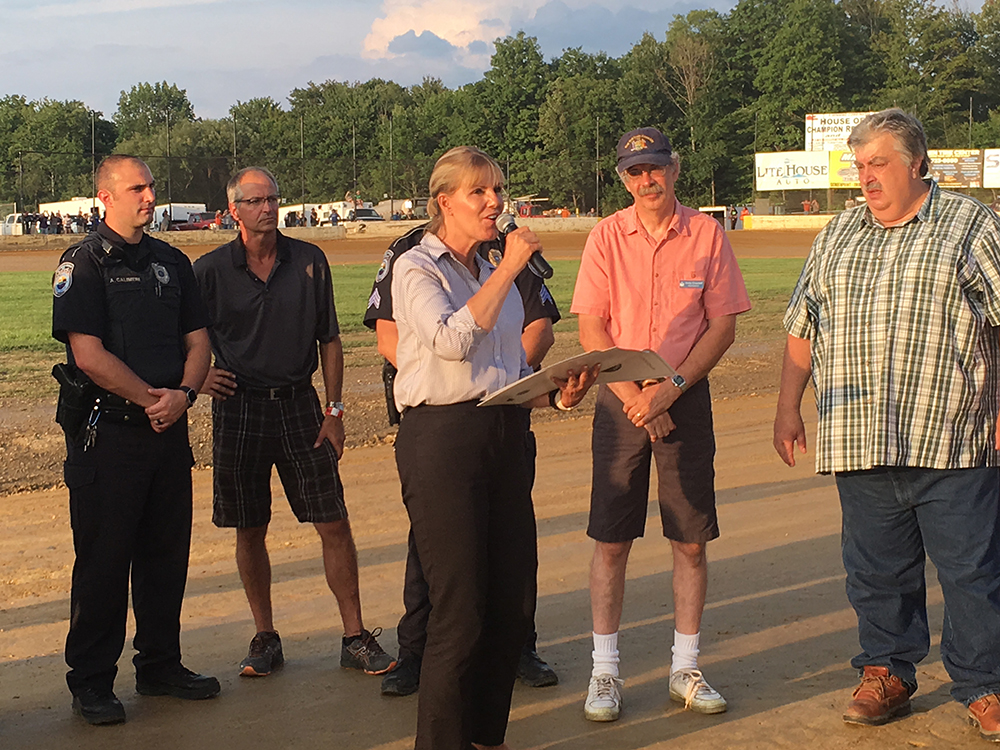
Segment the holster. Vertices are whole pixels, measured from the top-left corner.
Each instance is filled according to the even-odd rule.
[[[397,369],[387,360],[384,360],[382,371],[382,377],[384,386],[388,419],[390,426],[399,425],[401,416],[396,406],[394,398],[394,379],[397,373]]]
[[[53,365],[52,374],[59,384],[60,388],[55,419],[70,439],[75,439],[79,436],[101,390],[85,377],[75,366],[64,363]]]

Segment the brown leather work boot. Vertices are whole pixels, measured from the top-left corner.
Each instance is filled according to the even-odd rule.
[[[883,725],[895,718],[908,715],[911,710],[908,689],[898,677],[891,675],[886,667],[865,666],[859,687],[853,692],[853,699],[843,716],[844,722],[874,726]]]
[[[990,694],[974,702],[969,705],[969,723],[979,728],[981,737],[991,742],[1000,742],[1000,694]]]

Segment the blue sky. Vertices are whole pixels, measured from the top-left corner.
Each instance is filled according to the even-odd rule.
[[[5,21],[0,37],[0,95],[16,93],[32,98],[79,99],[110,117],[116,109],[119,93],[138,82],[165,80],[186,89],[199,117],[223,117],[235,101],[270,95],[284,105],[291,89],[315,80],[362,81],[378,76],[408,86],[433,75],[453,87],[478,79],[488,67],[494,39],[522,30],[538,39],[546,59],[558,56],[568,46],[619,57],[648,30],[661,39],[674,15],[705,6],[728,12],[736,0],[514,0],[383,0],[374,2],[331,0],[0,0],[0,13]],[[959,0],[964,7],[979,7],[982,0]]]
[[[585,51],[622,55],[648,30],[662,39],[673,15],[709,5],[726,12],[734,3],[730,0],[623,0],[518,0],[503,4],[490,0],[385,0],[381,2],[217,0],[0,0],[5,31],[0,32],[0,95],[16,93],[32,98],[79,99],[110,117],[116,109],[119,92],[138,82],[165,80],[186,89],[199,117],[224,117],[233,102],[260,96],[272,96],[284,105],[291,89],[315,80],[364,81],[376,76],[409,86],[433,75],[452,87],[479,79],[488,67],[494,39],[522,30],[538,39],[546,59],[558,56],[565,47],[582,47]]]

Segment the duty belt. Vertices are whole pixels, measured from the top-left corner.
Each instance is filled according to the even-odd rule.
[[[106,419],[113,422],[131,424],[142,427],[151,427],[150,422],[144,408],[115,394],[106,391],[99,394],[100,404],[100,410]]]

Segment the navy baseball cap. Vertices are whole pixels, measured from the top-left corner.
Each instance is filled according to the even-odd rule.
[[[621,137],[617,147],[617,171],[622,172],[632,166],[639,164],[648,164],[664,166],[671,163],[672,148],[669,139],[656,128],[646,127],[630,131]]]

